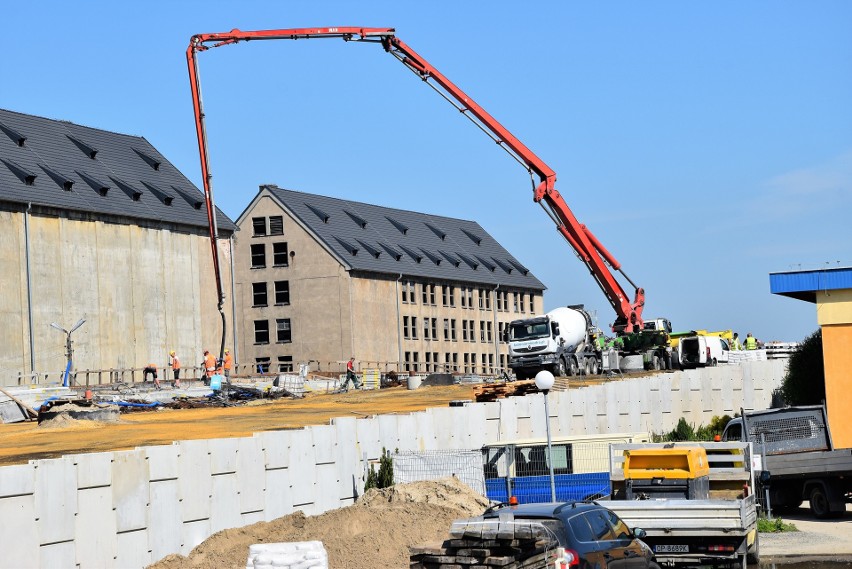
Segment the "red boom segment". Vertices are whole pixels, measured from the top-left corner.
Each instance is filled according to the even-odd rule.
[[[397,37],[394,28],[329,27],[248,31],[234,30],[223,33],[199,34],[192,37],[187,52],[188,62],[207,211],[210,227],[211,245],[219,299],[219,308],[224,325],[224,297],[219,266],[216,224],[211,175],[209,167],[204,116],[196,56],[197,52],[242,41],[284,39],[340,38],[346,41],[379,41],[385,49],[428,83],[431,79],[437,86],[429,84],[527,168],[541,178],[534,190],[534,201],[546,204],[546,211],[557,225],[557,230],[566,239],[589,270],[618,314],[613,330],[627,332],[641,331],[643,323],[644,290],[636,286],[623,271],[615,258],[603,246],[585,225],[579,223],[565,201],[555,187],[556,175],[541,159],[459,88]],[[636,288],[633,302],[629,301],[625,292],[606,264],[622,274]],[[222,344],[224,348],[224,327]]]

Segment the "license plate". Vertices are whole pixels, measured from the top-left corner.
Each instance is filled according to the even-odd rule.
[[[655,553],[689,553],[689,545],[655,545]]]

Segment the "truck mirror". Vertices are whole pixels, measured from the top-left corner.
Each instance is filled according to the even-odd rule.
[[[551,325],[552,332],[553,338],[554,338],[558,337],[560,332],[559,328],[559,324],[555,322],[554,321]]]

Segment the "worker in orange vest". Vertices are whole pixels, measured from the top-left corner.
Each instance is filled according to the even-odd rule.
[[[180,373],[181,363],[174,350],[169,351],[170,362],[173,371],[174,385],[175,388],[180,388]]]
[[[224,360],[223,365],[224,371],[224,375],[227,381],[229,381],[231,371],[233,367],[233,358],[231,354],[230,355],[230,350],[226,348],[224,351]]]
[[[204,350],[204,360],[203,364],[204,368],[204,385],[210,385],[210,379],[214,374],[216,370],[216,359],[208,350]]]

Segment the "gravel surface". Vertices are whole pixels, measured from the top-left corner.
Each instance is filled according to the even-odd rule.
[[[798,528],[798,532],[760,533],[760,553],[762,561],[768,562],[778,558],[793,557],[834,557],[852,560],[852,508],[847,504],[847,514],[843,518],[818,520],[810,515],[807,502],[796,512],[782,515],[783,521],[794,524]]]

